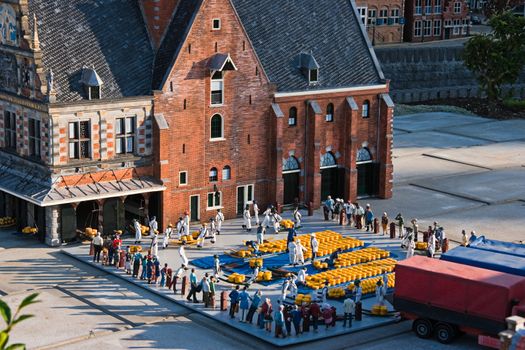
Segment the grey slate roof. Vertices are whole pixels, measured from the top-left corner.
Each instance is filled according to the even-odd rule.
[[[193,23],[195,16],[198,12],[204,0],[180,0],[175,13],[168,28],[165,36],[156,54],[153,75],[153,89],[161,89],[164,84],[170,68],[178,55]]]
[[[33,12],[37,16],[39,36],[43,53],[43,65],[53,70],[58,102],[84,100],[84,90],[80,83],[82,66],[94,67],[103,82],[102,95],[103,99],[145,95],[151,95],[152,71],[154,55],[140,9],[137,1],[125,0],[29,0],[30,22],[32,23]]]
[[[379,67],[374,63],[369,46],[350,0],[231,0],[243,24],[270,81],[277,84],[278,91],[283,92],[327,89],[368,85],[383,83],[382,74]],[[302,52],[312,53],[319,65],[319,83],[310,86],[308,81],[294,63],[294,59]]]

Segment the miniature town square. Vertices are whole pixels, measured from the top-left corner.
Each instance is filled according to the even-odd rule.
[[[522,0],[66,0],[0,0],[0,350],[29,349],[192,349],[201,350],[332,349],[359,350],[480,349],[525,350],[525,8]]]

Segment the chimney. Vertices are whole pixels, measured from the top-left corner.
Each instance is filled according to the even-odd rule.
[[[166,30],[171,21],[174,11],[180,0],[139,0],[140,5],[149,34],[151,40],[155,48],[158,48]]]

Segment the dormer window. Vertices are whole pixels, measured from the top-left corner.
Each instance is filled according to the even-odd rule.
[[[212,29],[215,30],[220,30],[221,28],[221,20],[217,18],[216,18],[212,20]]]
[[[310,84],[314,84],[318,82],[318,69],[311,69],[309,72],[309,82]]]
[[[301,52],[296,58],[296,62],[297,68],[299,68],[303,74],[308,80],[308,84],[315,84],[319,82],[319,70],[320,66],[315,59],[312,53],[307,53]]]
[[[86,67],[83,67],[81,77],[80,83],[83,85],[88,99],[91,100],[101,99],[102,97],[101,89],[103,82],[100,77],[97,73],[94,67],[90,68]]]
[[[208,63],[208,68],[210,69],[211,81],[211,89],[210,106],[219,106],[224,104],[224,76],[226,71],[236,71],[237,69],[229,54],[220,54],[218,53],[211,57]]]
[[[93,87],[88,87],[89,92],[88,90],[89,97],[88,95],[89,100],[98,99],[100,99],[101,98],[100,93],[100,87],[98,86],[91,86]]]

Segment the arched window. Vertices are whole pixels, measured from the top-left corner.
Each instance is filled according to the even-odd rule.
[[[291,107],[289,111],[289,115],[288,124],[290,126],[296,126],[297,124],[297,108],[295,107]]]
[[[365,146],[358,151],[357,156],[356,162],[359,163],[371,162],[372,161],[372,157],[370,151]]]
[[[227,165],[222,169],[222,180],[230,180],[231,178],[231,167]]]
[[[332,122],[334,117],[334,107],[333,103],[329,103],[327,106],[325,120],[328,122]]]
[[[215,114],[211,119],[211,139],[223,138],[223,120],[221,115],[217,114]]]
[[[282,169],[283,173],[299,172],[300,171],[300,167],[299,162],[294,156],[290,156],[289,158],[284,161],[283,160]]]
[[[210,182],[214,182],[218,181],[218,172],[216,168],[214,167],[210,169],[209,176],[209,180]]]
[[[367,100],[363,103],[362,108],[362,117],[365,118],[369,118],[369,116],[370,102]]]
[[[327,168],[336,167],[337,165],[337,163],[335,157],[331,152],[328,152],[321,156],[320,162],[320,166],[323,170],[323,168]]]

